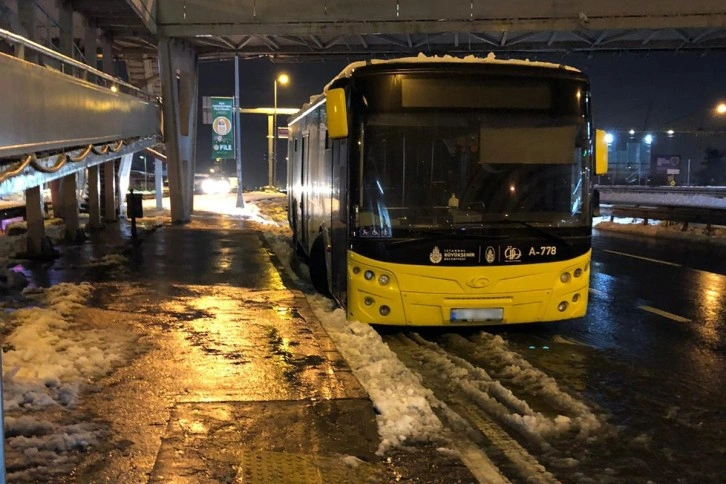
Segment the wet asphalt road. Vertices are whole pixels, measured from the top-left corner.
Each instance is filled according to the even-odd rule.
[[[485,328],[486,333],[502,336],[514,351],[555,379],[561,386],[584,400],[608,422],[614,434],[579,443],[561,444],[563,456],[578,460],[578,468],[556,470],[555,476],[565,482],[722,482],[726,448],[726,247],[599,232],[594,239],[591,287],[588,314],[584,319],[549,324]],[[421,333],[426,339],[446,347],[452,332],[438,330]],[[475,343],[479,330],[456,332]],[[526,399],[534,408],[538,397],[531,393]],[[544,456],[535,449],[529,449],[536,456]]]

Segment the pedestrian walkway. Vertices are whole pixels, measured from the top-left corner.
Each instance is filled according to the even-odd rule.
[[[68,482],[160,483],[251,482],[279,483],[332,482],[390,482],[409,479],[421,482],[448,482],[452,472],[458,482],[474,482],[460,462],[423,445],[409,452],[395,451],[383,456],[375,454],[380,445],[374,405],[310,309],[305,294],[290,281],[261,234],[239,219],[200,212],[189,224],[156,227],[146,219],[139,221],[140,235],[135,241],[125,220],[94,233],[82,244],[58,246],[61,256],[53,263],[29,263],[26,272],[33,283],[46,286],[61,282],[90,282],[94,289],[90,306],[75,314],[76,322],[94,330],[122,331],[119,338],[133,341],[133,353],[127,364],[95,383],[94,391],[83,394],[74,413],[105,427],[105,441],[82,458]],[[121,264],[88,263],[123,256]]]

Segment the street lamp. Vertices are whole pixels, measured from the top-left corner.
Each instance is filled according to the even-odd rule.
[[[715,110],[717,114],[718,115],[722,115],[726,114],[726,103],[722,102],[716,106]]]
[[[273,146],[271,160],[269,160],[268,179],[269,177],[268,183],[270,187],[275,186],[276,170],[276,158],[278,137],[277,128],[277,89],[278,83],[285,85],[289,82],[289,76],[283,72],[274,79],[274,95],[273,118]]]

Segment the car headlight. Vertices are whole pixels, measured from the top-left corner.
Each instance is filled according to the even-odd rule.
[[[225,179],[206,178],[202,183],[201,186],[202,191],[207,194],[211,194],[226,193],[230,191],[231,186],[229,181]]]

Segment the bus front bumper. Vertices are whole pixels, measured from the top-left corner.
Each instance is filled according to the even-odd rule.
[[[383,263],[349,252],[347,308],[348,319],[374,324],[424,326],[461,326],[511,324],[552,321],[576,318],[585,315],[588,301],[590,252],[566,261],[516,266],[464,267],[436,267]],[[465,283],[473,279],[488,281],[485,287],[473,289]]]

